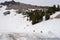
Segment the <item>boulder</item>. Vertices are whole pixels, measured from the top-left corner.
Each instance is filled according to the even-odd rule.
[[[6,15],[10,14],[10,11],[7,11],[2,14]]]
[[[0,9],[2,7],[0,4]]]

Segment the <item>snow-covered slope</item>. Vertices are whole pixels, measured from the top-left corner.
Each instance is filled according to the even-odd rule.
[[[0,33],[2,30],[2,32],[6,31],[5,32],[11,32],[9,31],[13,32],[15,31],[15,32],[19,31],[17,32],[21,31],[23,32],[24,30],[24,26],[25,27],[31,23],[27,21],[27,17],[23,18],[25,17],[21,14],[18,14],[14,11],[16,10],[11,9],[13,10],[1,10],[0,13],[0,24],[1,28],[0,29]],[[10,15],[6,15],[6,17],[3,13],[6,11],[10,11],[11,12]],[[7,30],[8,30],[8,31],[7,31]],[[22,30],[23,30],[23,31],[22,31]]]
[[[56,17],[56,16],[60,14],[60,10],[59,12],[57,12],[49,17],[54,18]]]
[[[44,21],[34,25],[32,25],[31,22],[27,21],[27,17],[24,17],[26,15],[18,14],[15,12],[16,10],[14,10],[12,9],[12,10],[5,10],[6,6],[3,6],[2,8],[0,8],[0,38],[1,40],[4,40],[4,38],[5,38],[5,40],[9,40],[7,38],[9,38],[9,37],[12,34],[13,35],[15,34],[15,37],[17,35],[18,37],[17,38],[21,36],[24,36],[24,38],[22,38],[22,40],[24,39],[27,39],[25,38],[26,36],[27,38],[60,38],[60,31],[59,30],[60,30],[60,19],[52,19],[52,20],[51,19],[47,21]],[[5,16],[3,13],[6,11],[10,11],[11,13],[8,15]],[[18,36],[17,34],[19,34]],[[21,35],[19,36],[19,35]],[[10,35],[9,35],[10,34]],[[6,37],[6,38],[5,37]]]

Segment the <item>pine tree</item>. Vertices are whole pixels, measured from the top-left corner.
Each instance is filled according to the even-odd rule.
[[[35,24],[42,21],[43,19],[44,14],[42,13],[45,13],[41,11],[43,10],[33,10],[35,11],[27,12],[26,13],[27,17],[31,18],[30,19],[31,22],[32,20],[32,24]]]
[[[52,10],[53,8],[53,13],[55,13],[56,9],[56,5],[53,5]]]
[[[60,11],[60,6],[58,4],[57,7],[56,11]]]
[[[50,18],[50,14],[48,13],[46,13],[45,18],[45,20],[49,20]]]

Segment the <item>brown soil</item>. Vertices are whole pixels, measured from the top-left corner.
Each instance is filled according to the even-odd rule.
[[[55,17],[56,18],[60,18],[60,14]]]

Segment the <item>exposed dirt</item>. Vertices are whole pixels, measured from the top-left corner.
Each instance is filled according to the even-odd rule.
[[[60,18],[60,14],[55,17],[56,18]]]

